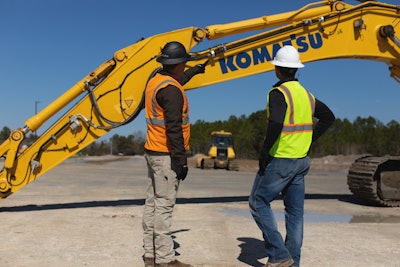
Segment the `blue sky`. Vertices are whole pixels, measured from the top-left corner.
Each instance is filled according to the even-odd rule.
[[[35,101],[39,101],[36,107],[39,112],[81,79],[104,62],[112,57],[114,52],[131,44],[142,38],[190,26],[203,27],[210,25],[226,23],[295,10],[313,1],[278,0],[218,1],[213,0],[191,1],[145,1],[117,0],[33,0],[0,0],[0,91],[0,128],[6,126],[12,129],[23,127],[26,120],[35,114]],[[385,123],[391,120],[400,121],[399,111],[400,85],[390,77],[387,65],[379,62],[355,60],[331,60],[309,63],[299,73],[299,78],[303,85],[332,108],[337,118],[353,120],[358,116],[365,117],[372,116]],[[203,120],[207,121],[226,120],[231,115],[239,116],[246,115],[265,108],[265,97],[272,84],[277,81],[273,72],[266,73],[193,90],[187,92],[191,107],[191,121]],[[145,130],[144,116],[143,111],[133,123],[114,130],[105,137],[110,137],[114,134],[126,135]],[[37,132],[42,133],[49,126],[45,123]],[[383,2],[399,5],[399,0],[389,0]],[[203,45],[207,48],[216,44],[205,41]],[[350,4],[357,4],[357,1],[344,1]]]

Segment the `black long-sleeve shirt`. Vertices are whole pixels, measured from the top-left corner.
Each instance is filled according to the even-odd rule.
[[[279,90],[272,90],[269,94],[269,115],[266,136],[263,147],[263,151],[268,152],[276,141],[281,133],[283,126],[285,116],[287,107],[284,96]],[[314,117],[318,119],[318,120],[313,130],[312,141],[313,143],[315,141],[331,126],[335,119],[333,112],[321,101],[315,98],[315,106]],[[274,85],[275,88],[288,80],[284,80],[286,81],[281,81]]]

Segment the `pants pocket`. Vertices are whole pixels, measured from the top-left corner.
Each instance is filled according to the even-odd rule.
[[[285,161],[281,159],[278,159],[276,163],[276,167],[275,165],[277,176],[278,174],[280,178],[285,178],[289,176],[291,171],[290,164],[291,163]]]

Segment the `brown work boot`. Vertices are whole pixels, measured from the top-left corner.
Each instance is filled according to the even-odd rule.
[[[144,263],[145,267],[155,267],[155,259],[153,258],[144,258]]]
[[[293,259],[289,258],[291,259],[287,259],[279,262],[270,263],[272,262],[268,262],[263,266],[266,267],[291,267],[294,263]]]
[[[166,263],[156,264],[156,267],[193,267],[192,265],[183,263],[177,260],[173,260],[175,261],[172,261],[168,263]]]

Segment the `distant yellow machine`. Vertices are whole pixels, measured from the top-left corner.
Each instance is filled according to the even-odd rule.
[[[236,155],[234,149],[233,140],[233,136],[231,132],[226,132],[223,130],[219,131],[213,131],[211,134],[211,139],[207,156],[197,158],[196,165],[197,168],[206,169],[212,169],[210,168],[219,169],[225,169],[233,171],[239,171],[239,164],[236,159]]]

